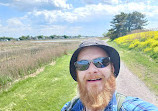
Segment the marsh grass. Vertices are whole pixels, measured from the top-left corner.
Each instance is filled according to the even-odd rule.
[[[0,42],[0,87],[1,89],[7,87],[7,83],[9,83],[17,79],[21,78],[34,72],[39,68],[46,64],[50,63],[54,59],[64,54],[67,54],[67,51],[74,49],[77,45],[78,44],[77,42],[57,43],[35,43],[28,41],[21,42],[21,41],[19,42]]]

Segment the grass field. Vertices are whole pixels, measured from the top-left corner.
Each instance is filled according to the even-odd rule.
[[[58,43],[46,42],[42,43],[38,42],[39,43],[35,43],[28,41],[12,41],[10,42],[0,42],[0,89],[8,87],[7,85],[17,79],[21,78],[34,72],[39,68],[46,64],[50,63],[55,58],[67,53],[67,51],[74,49],[77,47],[78,42],[64,42]]]
[[[54,66],[50,65],[45,66],[45,70],[35,77],[31,77],[24,80],[19,81],[19,82],[14,84],[8,91],[4,91],[4,92],[0,94],[0,111],[49,111],[60,111],[63,105],[67,102],[71,100],[76,94],[76,83],[71,77],[69,73],[69,67],[70,55],[65,55],[61,57],[56,59],[56,63]]]
[[[144,81],[147,86],[153,91],[154,91],[157,96],[158,96],[158,63],[153,59],[149,56],[139,51],[135,50],[131,50],[125,47],[120,47],[120,45],[118,45],[113,41],[114,42],[110,41],[109,40],[108,44],[114,47],[119,51],[121,58],[132,72],[137,75],[140,79]]]

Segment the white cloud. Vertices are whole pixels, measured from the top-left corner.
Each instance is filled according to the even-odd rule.
[[[10,5],[10,6],[20,10],[23,11],[33,11],[31,10],[36,9],[40,10],[43,9],[47,9],[51,10],[54,9],[52,10],[56,9],[54,10],[59,9],[70,9],[72,8],[72,4],[67,4],[67,2],[66,4],[67,0],[13,0],[11,1],[7,1],[7,6],[8,5]],[[2,4],[6,4],[6,3],[0,3]]]
[[[77,15],[78,19],[79,20],[83,18],[83,19],[87,20],[91,19],[95,18],[93,19],[97,18],[101,18],[103,17],[105,18],[107,16],[116,14],[118,12],[116,8],[117,7],[112,7],[111,5],[107,5],[99,4],[97,5],[88,5],[84,7],[74,9],[73,13],[75,13]]]
[[[34,25],[28,24],[23,21],[28,21],[26,16],[23,17],[19,18],[12,18],[7,20],[6,22],[7,24],[5,25],[1,25],[1,19],[0,22],[0,28],[1,28],[0,32],[0,36],[4,36],[13,37],[17,38],[23,35],[32,35],[30,36],[44,35],[49,36],[54,34],[59,35],[65,35],[63,34],[70,35],[78,35],[81,31],[82,28],[79,26],[75,26],[59,25],[49,25],[51,24],[39,25],[38,24]],[[39,15],[39,13],[36,14]]]
[[[17,37],[19,37],[26,34],[30,32],[32,28],[31,27],[29,24],[24,24],[22,20],[22,18],[12,18],[7,20],[6,19],[6,24],[0,25],[0,30],[1,28],[0,32],[0,36]]]
[[[112,16],[120,13],[121,12],[127,12],[139,11],[144,14],[149,13],[147,9],[148,7],[147,8],[146,4],[142,3],[137,4],[137,3],[132,2],[127,4],[110,5],[102,4],[100,3],[96,5],[95,4],[87,5],[84,7],[75,8],[74,10],[70,12],[68,9],[68,11],[50,10],[46,10],[40,11],[36,10],[30,13],[29,12],[29,16],[33,16],[32,15],[37,19],[39,17],[41,17],[42,20],[45,20],[45,22],[51,23],[63,21],[69,22],[71,23],[80,21],[87,21],[92,20],[98,17],[102,17],[106,18],[106,16]],[[155,6],[153,13],[157,14],[155,13],[157,13],[156,9],[157,10]]]
[[[149,3],[147,3],[139,2],[139,4],[135,2],[131,2],[127,4],[121,4],[117,6],[119,10],[119,12],[123,11],[121,12],[127,12],[127,13],[131,12],[136,11],[140,12],[144,14],[149,18],[153,17],[153,19],[158,19],[158,9],[156,5],[155,7],[152,3],[152,5]]]
[[[7,3],[1,3],[0,1],[0,5],[5,6],[9,6],[9,4]]]
[[[113,10],[117,10],[119,12],[125,12],[129,13],[130,12],[137,11],[141,12],[145,11],[146,7],[147,6],[143,3],[138,3],[140,4],[133,2],[129,2],[131,3],[127,3],[123,4],[125,3],[119,4],[116,6],[111,6],[115,9]]]
[[[111,5],[118,4],[118,0],[82,0],[87,4],[97,4],[101,3]]]
[[[71,23],[76,22],[87,21],[92,20],[98,17],[99,19],[99,17],[103,17],[103,16],[105,17],[111,15],[117,14],[118,12],[117,7],[114,7],[110,5],[97,4],[99,5],[87,5],[84,7],[83,7],[76,8],[72,11],[67,10],[69,11],[54,10],[41,10],[43,11],[36,10],[32,11],[34,12],[29,12],[27,16],[28,16],[28,18],[39,20],[40,22],[43,21],[47,22],[48,23],[61,22],[65,21]]]
[[[20,27],[25,25],[17,18],[12,18],[7,20],[8,26],[15,27]]]
[[[129,12],[138,11],[149,16],[151,16],[158,15],[158,10],[156,6],[148,6],[144,3],[140,2],[139,4],[137,3],[131,2],[127,4],[124,4],[112,5],[102,4],[100,3],[96,5],[95,4],[87,5],[83,7],[75,8],[72,10],[63,10],[65,11],[59,10],[35,10],[31,12],[30,12],[25,16],[25,20],[30,20],[30,22],[37,24],[43,23],[52,24],[56,22],[67,22],[71,23],[76,22],[85,22],[93,20],[99,18],[105,18],[105,19],[110,16],[113,16],[120,13],[121,12]],[[48,2],[51,0],[37,0],[33,2]],[[63,2],[57,2],[60,4],[64,3],[63,0],[61,1]],[[117,2],[117,0],[112,0],[112,2]],[[56,0],[53,2],[55,3]],[[21,1],[23,1],[22,0],[18,0]],[[24,0],[25,1],[27,0]],[[66,3],[66,0],[65,1]],[[56,5],[57,7],[57,4]]]
[[[54,3],[53,4],[57,7],[66,8],[64,9],[69,9],[73,6],[69,4],[66,4],[66,0],[52,0],[50,1]]]
[[[147,10],[144,11],[145,14],[150,17],[153,17],[154,20],[155,18],[158,19],[158,10],[157,6],[149,6],[148,5]]]
[[[29,33],[31,30],[32,32],[31,27],[27,26],[19,27],[9,26],[11,25],[7,26],[2,26],[0,32],[0,36],[4,36],[13,37],[19,37],[26,34],[27,35],[29,35]]]
[[[44,10],[40,11],[34,10],[33,12],[29,12],[27,15],[27,17],[32,19],[33,20],[38,20],[35,22],[39,22],[39,23],[44,21],[44,22],[48,23],[52,23],[57,21],[61,18],[58,16],[62,15],[62,12],[59,10],[54,10],[56,11],[52,10],[53,11]]]
[[[103,3],[112,4],[118,4],[120,2],[117,0],[102,0]]]

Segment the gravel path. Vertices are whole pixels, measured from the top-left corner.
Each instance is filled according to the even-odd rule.
[[[138,77],[131,73],[127,67],[125,66],[123,62],[121,62],[121,69],[118,77],[117,78],[117,92],[119,92],[125,95],[129,96],[138,97],[155,105],[158,107],[158,97],[155,96],[147,87]]]

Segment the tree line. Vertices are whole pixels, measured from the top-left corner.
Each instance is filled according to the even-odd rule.
[[[43,40],[56,39],[61,39],[74,38],[78,38],[83,37],[81,35],[73,36],[64,35],[60,36],[61,35],[57,35],[43,36],[45,35],[32,36],[26,35],[28,36],[22,36],[18,38],[8,37],[0,37],[0,41],[5,41],[18,40]]]
[[[109,31],[105,34],[104,35],[104,36],[109,37],[110,37],[110,39],[114,40],[114,39],[125,35],[135,30],[143,30],[144,28],[144,26],[146,26],[148,21],[145,17],[145,15],[139,12],[136,11],[131,13],[126,13],[122,12],[119,14],[114,16],[114,17],[110,23],[112,24],[110,25],[112,28],[108,30]]]

